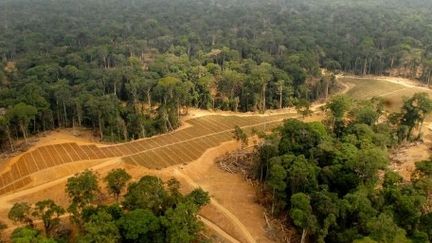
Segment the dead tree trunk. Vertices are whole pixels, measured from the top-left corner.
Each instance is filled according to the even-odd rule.
[[[303,229],[301,240],[301,243],[305,243],[306,238],[307,234],[307,229]]]
[[[28,144],[27,135],[25,124],[22,122],[20,122],[19,125],[20,128],[24,138],[25,142],[25,144]]]
[[[148,108],[150,109],[151,107],[151,89],[147,89],[146,93],[147,97]]]
[[[265,112],[266,108],[266,96],[265,98],[266,94],[265,96],[266,92],[266,83],[264,83],[262,89],[262,111]]]
[[[362,74],[365,75],[367,74],[367,67],[368,63],[367,58],[365,58],[363,68]]]
[[[15,150],[14,143],[10,133],[10,129],[8,125],[6,128],[6,132],[10,146],[12,152],[16,151]]]

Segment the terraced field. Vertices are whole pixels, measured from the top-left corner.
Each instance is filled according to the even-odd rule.
[[[237,125],[243,128],[245,131],[250,133],[252,129],[259,130],[269,130],[275,127],[284,119],[295,116],[294,112],[293,114],[283,114],[268,116],[230,116],[212,115],[189,120],[190,126],[172,133],[166,134],[159,136],[111,146],[79,145],[75,143],[66,143],[39,147],[23,154],[15,163],[11,165],[10,169],[0,174],[0,195],[16,190],[20,189],[31,183],[31,175],[42,170],[69,163],[80,161],[100,160],[112,158],[122,158],[125,162],[147,167],[153,169],[160,169],[177,164],[186,163],[196,160],[209,148],[217,146],[222,143],[233,139],[232,129]]]

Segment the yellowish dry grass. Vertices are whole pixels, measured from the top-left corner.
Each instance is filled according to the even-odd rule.
[[[401,84],[396,83],[383,80],[371,79],[364,79],[342,78],[341,81],[351,86],[352,88],[346,94],[356,99],[369,99],[373,97],[383,97],[387,110],[394,112],[399,111],[403,103],[403,100],[410,97],[416,93],[423,92],[427,92],[432,98],[432,90],[425,89],[424,87],[419,87],[405,86]]]

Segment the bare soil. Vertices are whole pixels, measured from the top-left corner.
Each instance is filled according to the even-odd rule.
[[[161,170],[150,170],[143,167],[126,164],[119,159],[100,161],[94,161],[64,165],[48,170],[41,171],[32,176],[33,180],[38,182],[38,186],[29,186],[25,189],[18,192],[0,197],[0,218],[5,219],[6,223],[13,225],[7,219],[7,213],[14,203],[24,201],[32,203],[48,198],[54,200],[63,206],[68,206],[68,201],[64,191],[66,180],[74,174],[88,168],[95,170],[102,178],[113,168],[124,168],[132,175],[134,179],[138,179],[144,175],[154,175],[166,180],[173,177],[177,178],[182,184],[183,191],[188,192],[197,187],[201,187],[208,191],[212,197],[211,203],[203,209],[200,214],[209,230],[224,242],[271,242],[264,234],[265,221],[263,215],[263,209],[254,201],[255,193],[253,187],[243,180],[241,176],[226,173],[217,168],[214,162],[216,157],[224,153],[234,150],[238,146],[236,142],[228,142],[218,147],[210,149],[199,159],[185,166],[178,165]],[[11,233],[13,226],[5,233]]]
[[[235,142],[228,142],[208,150],[197,160],[185,165],[177,165],[160,170],[150,170],[143,167],[124,163],[119,159],[112,159],[69,164],[60,166],[34,174],[32,178],[35,182],[24,189],[13,194],[0,196],[0,218],[11,224],[7,220],[7,214],[13,203],[20,201],[26,201],[30,203],[49,198],[54,200],[64,206],[68,204],[64,189],[67,178],[86,168],[90,168],[96,171],[102,177],[113,168],[125,168],[136,180],[146,174],[158,176],[165,180],[174,177],[181,181],[183,192],[188,192],[198,186],[209,192],[212,198],[211,203],[202,210],[200,214],[209,231],[216,238],[223,242],[274,242],[267,237],[264,209],[258,204],[254,187],[239,174],[230,174],[220,169],[215,163],[215,158],[223,154],[237,149],[239,145]],[[431,134],[425,134],[425,143],[417,146],[411,146],[402,150],[404,160],[397,164],[393,163],[392,168],[398,171],[408,180],[417,160],[430,157],[429,149],[432,144]],[[85,144],[98,142],[88,132],[80,130],[78,134],[70,130],[62,130],[49,133],[34,144],[31,150],[38,146],[61,143],[74,142]],[[185,120],[193,118],[212,114],[225,115],[238,115],[247,116],[256,115],[263,116],[280,112],[296,112],[292,109],[286,109],[268,112],[264,114],[249,113],[245,114],[218,111],[213,112],[191,109]],[[324,114],[319,112],[304,119],[308,121],[316,121],[321,120]],[[315,104],[312,109],[319,111],[320,104]],[[348,83],[344,90],[345,93],[350,87]],[[404,81],[402,85],[413,85]],[[402,82],[398,79],[393,82]],[[103,196],[104,200],[110,199]],[[101,188],[105,188],[102,183]]]
[[[392,159],[390,168],[399,173],[403,177],[405,181],[411,181],[411,176],[415,169],[415,164],[420,161],[427,160],[431,158],[432,141],[432,123],[427,122],[422,130],[423,138],[422,136],[422,141],[406,144],[402,146],[392,153],[391,157]]]

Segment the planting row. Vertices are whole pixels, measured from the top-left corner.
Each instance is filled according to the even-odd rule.
[[[179,130],[175,132],[166,134],[159,136],[116,145],[102,147],[98,147],[94,145],[79,145],[71,143],[43,146],[24,154],[11,166],[10,170],[6,171],[0,175],[0,192],[7,191],[11,188],[16,188],[12,185],[29,181],[22,179],[36,172],[52,167],[67,163],[86,160],[92,160],[119,157],[126,157],[125,160],[151,168],[162,168],[174,164],[190,162],[200,157],[206,149],[216,146],[223,142],[231,140],[232,136],[231,132],[236,125],[242,127],[247,127],[245,130],[250,132],[252,127],[258,128],[261,130],[266,130],[270,128],[270,124],[277,124],[278,121],[288,116],[285,114],[270,116],[222,116],[216,115],[197,118],[187,121],[191,126]]]

